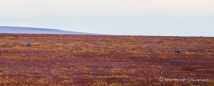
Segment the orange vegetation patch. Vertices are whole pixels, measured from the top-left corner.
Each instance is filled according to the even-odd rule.
[[[157,85],[210,85],[210,86],[214,85],[214,38],[210,37],[169,37],[147,36],[115,36],[93,35],[43,35],[21,34],[0,34],[0,85],[61,85],[84,86],[134,86]],[[176,54],[175,50],[181,50],[181,54]],[[27,48],[26,44],[30,42],[32,46]]]

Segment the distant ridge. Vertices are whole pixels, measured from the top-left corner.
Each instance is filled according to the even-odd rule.
[[[40,28],[26,27],[17,27],[13,26],[15,27],[11,26],[0,26],[0,33],[7,33],[22,34],[75,34],[88,35],[92,35],[92,33],[74,32],[76,31],[67,31],[55,29],[44,28]]]

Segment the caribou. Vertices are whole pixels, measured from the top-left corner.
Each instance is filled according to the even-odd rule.
[[[31,47],[31,43],[29,43],[25,46]]]
[[[180,54],[181,54],[181,50],[176,50],[175,53]]]

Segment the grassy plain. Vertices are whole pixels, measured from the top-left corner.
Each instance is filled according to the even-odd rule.
[[[0,34],[0,85],[60,85],[83,86],[149,86],[159,85],[166,86],[173,86],[187,85],[198,86],[202,85],[213,86],[214,84],[214,37],[170,37],[164,36],[160,37],[156,36],[116,36],[94,35],[53,35],[19,34]],[[27,48],[26,43],[31,42],[32,46]],[[174,50],[181,50],[181,54],[176,54]]]

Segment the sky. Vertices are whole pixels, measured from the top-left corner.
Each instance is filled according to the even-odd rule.
[[[63,30],[94,33],[113,35],[133,35],[166,36],[214,36],[214,0],[0,0],[0,26],[12,26],[31,27],[50,28]]]

